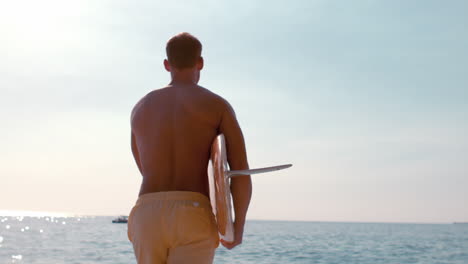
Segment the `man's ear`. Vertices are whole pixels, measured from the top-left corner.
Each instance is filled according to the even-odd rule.
[[[169,62],[166,58],[163,63],[166,70],[166,71],[171,72],[171,67]]]
[[[197,63],[197,70],[199,70],[199,71],[203,69],[204,65],[204,61],[203,57],[200,57]]]

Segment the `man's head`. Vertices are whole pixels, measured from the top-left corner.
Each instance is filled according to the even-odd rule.
[[[174,72],[174,71],[179,72],[186,70],[195,70],[200,71],[203,67],[203,59],[201,56],[202,46],[199,40],[195,37],[188,33],[184,32],[178,34],[174,36],[167,42],[166,49],[167,58],[164,62],[165,67],[167,71]]]

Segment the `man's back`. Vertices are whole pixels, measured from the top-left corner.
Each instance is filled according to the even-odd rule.
[[[143,177],[140,195],[153,192],[170,191],[187,191],[198,192],[208,196],[209,194],[207,172],[207,165],[209,160],[211,144],[218,133],[228,132],[226,136],[229,145],[239,144],[244,145],[243,139],[232,109],[224,99],[204,88],[196,85],[172,85],[156,90],[143,97],[133,110],[131,122],[132,130],[132,146]],[[245,156],[245,150],[242,146],[243,153],[238,153]],[[236,153],[236,147],[232,150]]]

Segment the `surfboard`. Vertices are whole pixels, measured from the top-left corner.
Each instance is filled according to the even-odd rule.
[[[255,169],[243,170],[229,170],[229,166],[227,160],[227,153],[224,135],[220,134],[215,139],[212,144],[210,162],[208,169],[208,174],[210,190],[210,199],[214,215],[215,215],[218,228],[218,232],[221,239],[230,242],[234,241],[234,232],[232,206],[232,199],[230,189],[230,181],[232,177],[243,175],[249,175],[270,172],[285,169],[291,167],[293,164],[288,164],[276,166]]]

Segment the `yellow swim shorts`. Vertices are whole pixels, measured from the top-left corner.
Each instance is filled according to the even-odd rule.
[[[215,251],[219,244],[219,238],[216,224],[209,199],[202,193],[181,191],[172,191],[168,192],[158,192],[141,195],[132,209],[128,219],[128,238],[132,243],[138,264],[187,263],[201,264],[212,263]]]

